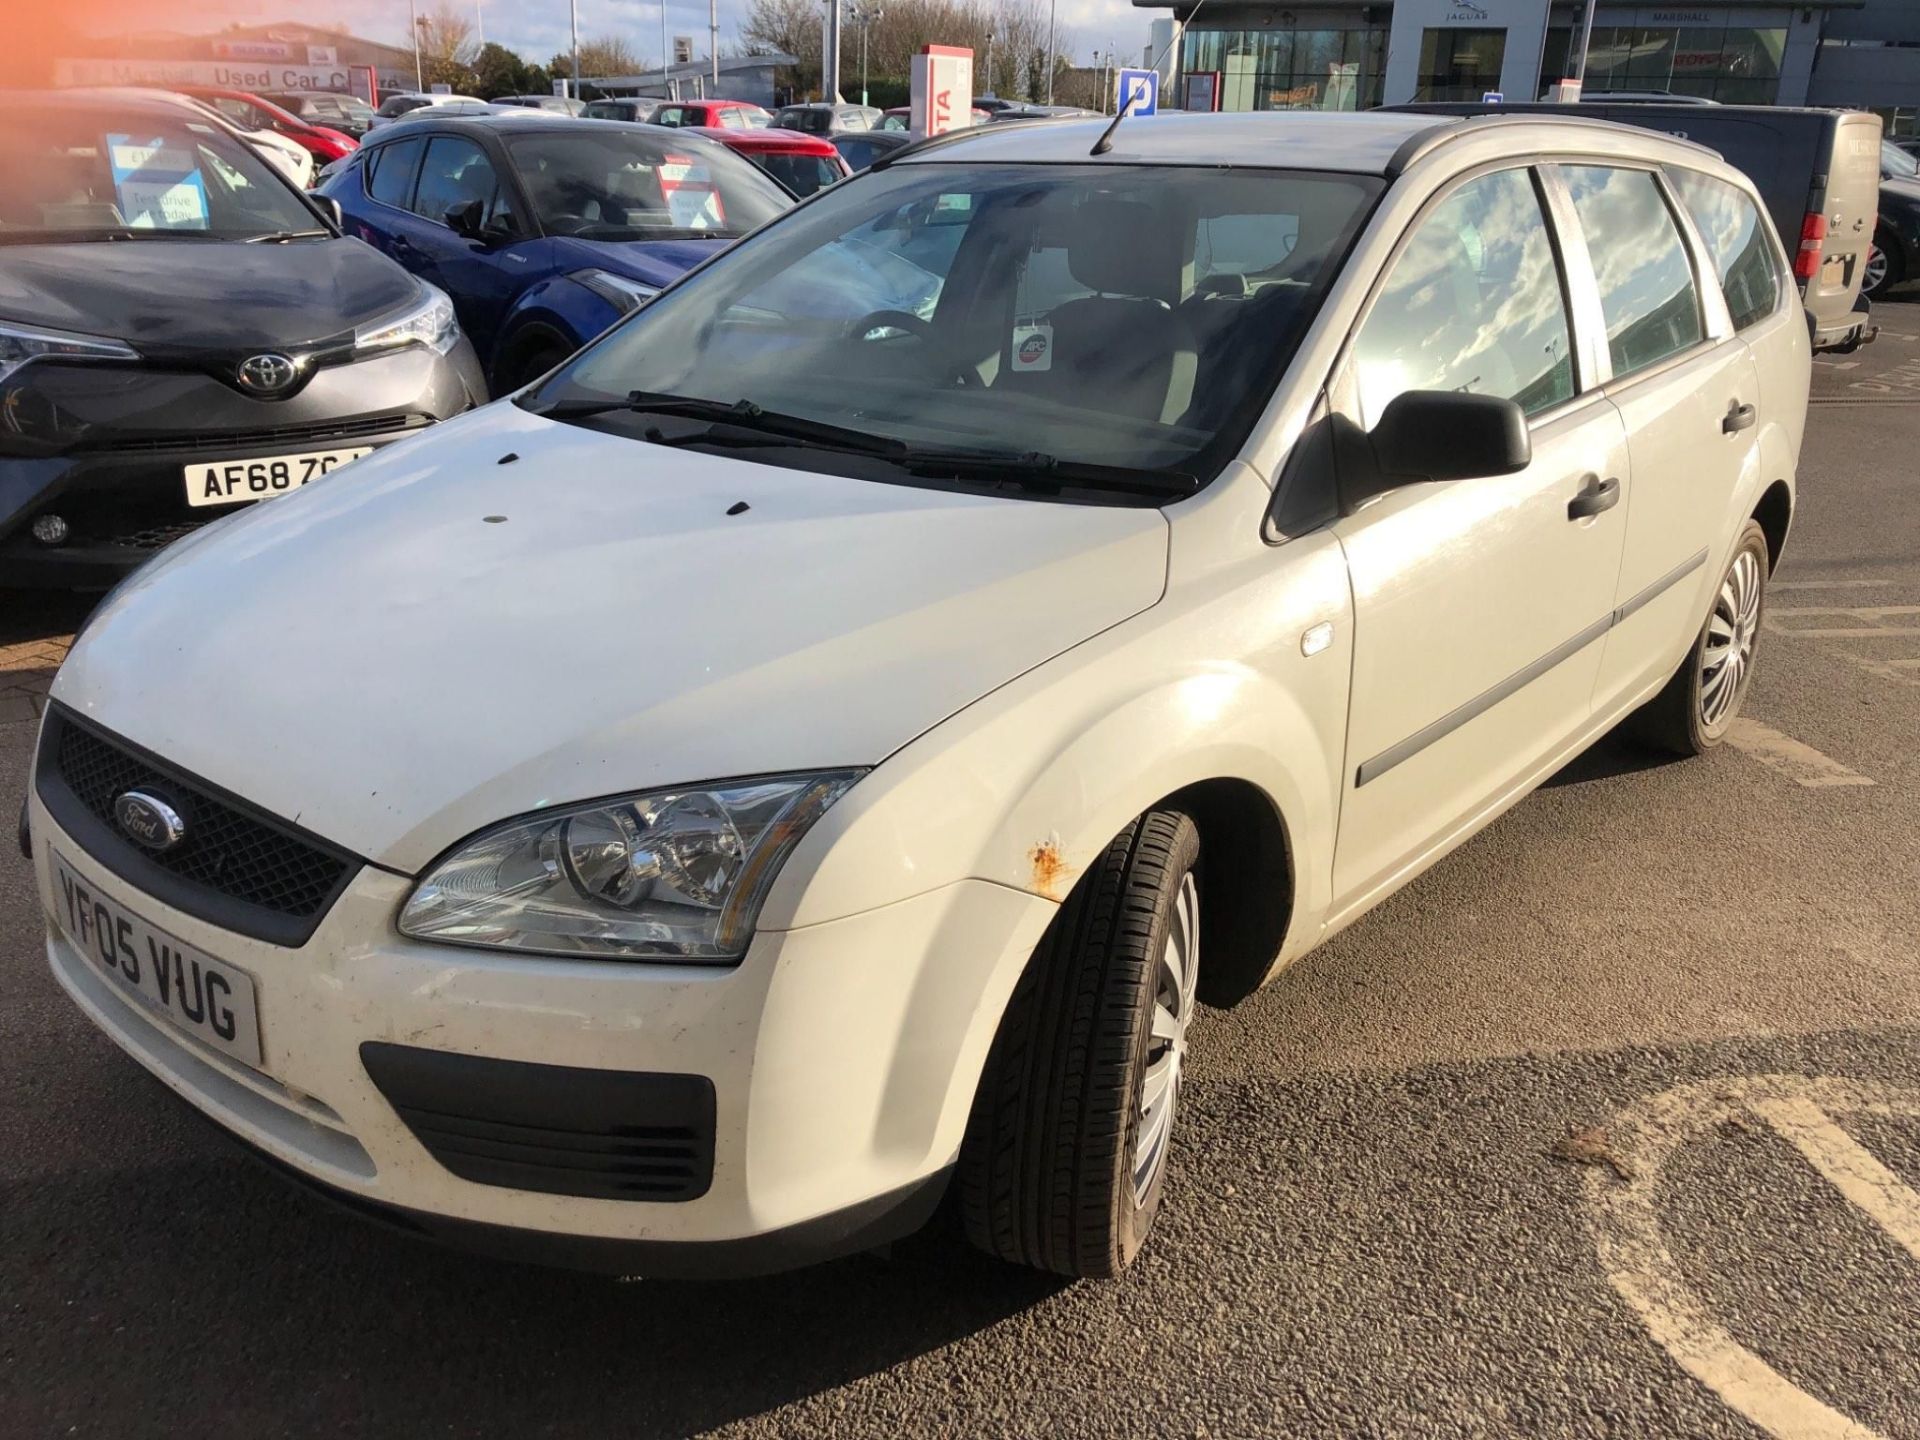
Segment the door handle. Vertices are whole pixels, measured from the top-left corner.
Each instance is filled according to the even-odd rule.
[[[1589,475],[1579,492],[1568,502],[1567,513],[1569,521],[1590,518],[1614,507],[1620,499],[1620,481],[1615,476],[1602,480],[1594,475]]]
[[[1751,403],[1743,404],[1735,402],[1722,420],[1722,429],[1724,434],[1733,434],[1749,428],[1757,422],[1757,407]]]

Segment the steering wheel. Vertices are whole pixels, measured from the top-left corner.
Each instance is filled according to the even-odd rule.
[[[847,327],[846,338],[855,341],[865,340],[874,330],[890,328],[904,332],[932,347],[938,345],[938,336],[931,324],[920,316],[898,309],[884,308],[870,312]],[[972,368],[956,362],[945,376],[959,388],[973,388],[979,385],[979,377]]]

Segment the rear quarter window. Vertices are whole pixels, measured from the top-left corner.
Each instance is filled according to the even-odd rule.
[[[1672,168],[1668,175],[1707,247],[1736,329],[1743,330],[1777,311],[1782,291],[1782,268],[1764,222],[1752,200],[1736,186],[1707,175],[1682,168]]]
[[[372,199],[398,209],[407,209],[422,148],[422,141],[416,138],[390,143],[379,147],[372,159],[362,168],[368,173],[367,192]]]

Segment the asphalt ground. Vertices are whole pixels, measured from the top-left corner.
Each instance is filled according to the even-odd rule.
[[[1162,1223],[1137,1266],[1119,1282],[1067,1285],[978,1258],[938,1229],[893,1250],[791,1275],[727,1284],[622,1283],[452,1256],[323,1208],[255,1167],[90,1028],[46,974],[26,861],[0,852],[0,1435],[899,1436],[1920,1436],[1920,744],[1920,304],[1894,304],[1876,345],[1819,363],[1795,529],[1778,582],[1740,746],[1670,765],[1608,740],[1467,846],[1250,1001],[1199,1026]],[[83,603],[0,594],[0,796],[21,791],[39,696]]]

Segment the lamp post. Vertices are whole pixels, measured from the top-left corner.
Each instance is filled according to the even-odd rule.
[[[580,94],[580,82],[581,78],[578,27],[577,0],[570,0],[570,15],[572,50],[572,93],[571,98],[578,99]]]
[[[417,14],[415,0],[409,0],[410,28],[412,35],[416,75],[416,93],[424,93],[425,89],[420,48],[420,33],[421,21]]]
[[[1052,105],[1054,101],[1054,73],[1056,68],[1056,54],[1055,56],[1057,0],[1050,0],[1047,54],[1046,104]]]
[[[868,86],[869,76],[868,62],[869,50],[868,42],[870,25],[884,18],[884,12],[878,5],[855,8],[853,18],[861,27],[861,105],[866,106],[869,102]]]

